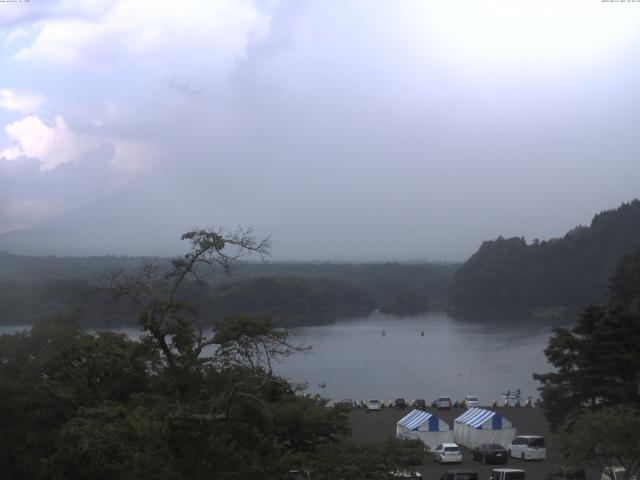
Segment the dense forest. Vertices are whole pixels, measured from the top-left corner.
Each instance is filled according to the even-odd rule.
[[[581,226],[570,231],[562,238],[527,243],[524,238],[499,238],[495,240],[484,242],[476,253],[456,271],[450,289],[450,301],[456,307],[518,307],[579,306],[602,301],[606,298],[608,278],[613,272],[618,261],[625,255],[635,252],[640,246],[640,200],[622,204],[619,208],[596,214],[589,227]]]
[[[209,325],[230,315],[247,314],[271,318],[276,324],[287,325],[328,321],[340,316],[368,314],[378,307],[366,289],[341,281],[326,279],[306,279],[286,277],[261,277],[255,279],[227,282],[211,285],[205,282],[187,281],[179,295],[180,301],[196,306],[202,313],[202,320]],[[37,323],[56,313],[64,312],[80,315],[85,326],[106,327],[134,324],[133,307],[126,302],[117,303],[105,289],[105,285],[92,285],[86,280],[57,280],[28,285],[0,281],[0,302],[3,306],[0,316],[0,323],[9,324]]]
[[[607,280],[619,259],[640,247],[640,201],[635,200],[616,209],[597,214],[589,227],[577,227],[561,238],[528,243],[521,237],[503,238],[485,242],[464,265],[429,263],[349,263],[249,262],[239,263],[229,277],[212,268],[202,270],[198,279],[182,290],[183,300],[199,307],[211,322],[226,315],[245,314],[268,316],[285,325],[324,321],[343,316],[366,314],[378,308],[387,313],[410,315],[431,309],[500,308],[576,307],[603,300],[606,295]],[[99,288],[113,271],[131,272],[145,264],[153,263],[161,268],[168,268],[170,260],[138,257],[30,257],[0,253],[0,324],[36,323],[53,314],[63,311],[80,313],[85,325],[106,327],[131,323],[130,311],[124,305],[115,305]]]
[[[430,306],[442,306],[446,298],[446,291],[457,265],[431,263],[417,264],[385,263],[376,264],[298,263],[271,263],[247,262],[236,265],[232,275],[226,276],[215,270],[204,268],[198,281],[191,282],[181,293],[184,301],[198,306],[210,322],[232,314],[252,314],[272,317],[279,323],[288,325],[324,321],[342,316],[366,314],[384,305],[390,312],[399,299],[413,299],[412,312],[425,310]],[[117,305],[101,290],[113,271],[132,272],[141,266],[151,262],[161,268],[167,268],[169,260],[133,257],[29,257],[0,253],[0,303],[4,306],[0,313],[0,324],[21,324],[36,323],[58,312],[74,312],[80,314],[84,325],[105,327],[131,324],[131,310],[122,305]]]
[[[288,470],[312,470],[318,479],[355,478],[386,479],[390,471],[422,463],[425,452],[419,442],[391,440],[367,446],[350,442],[345,406],[328,407],[324,399],[306,394],[303,387],[292,384],[272,371],[272,362],[309,350],[292,342],[286,331],[274,328],[269,321],[242,316],[229,317],[210,328],[200,328],[198,306],[186,303],[180,293],[198,283],[197,267],[202,264],[216,264],[227,270],[230,262],[223,252],[227,239],[205,230],[190,233],[191,250],[186,256],[173,258],[168,269],[160,270],[144,267],[126,274],[115,275],[104,289],[119,299],[132,301],[136,306],[134,318],[144,334],[138,341],[109,331],[90,334],[78,325],[79,316],[62,316],[45,321],[26,332],[0,336],[0,463],[4,479],[155,479],[159,480],[238,479],[283,479]],[[260,253],[264,247],[249,237],[241,240],[241,249]]]

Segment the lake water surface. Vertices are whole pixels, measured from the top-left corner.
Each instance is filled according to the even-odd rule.
[[[487,316],[470,320],[457,319],[444,312],[435,312],[412,317],[399,317],[377,313],[365,318],[345,320],[329,325],[293,329],[297,341],[313,346],[310,354],[289,359],[278,367],[279,371],[295,382],[308,382],[310,391],[333,399],[350,398],[359,400],[370,398],[393,399],[400,397],[411,399],[420,398],[431,400],[443,394],[460,400],[467,394],[477,394],[483,404],[489,404],[492,399],[500,400],[500,393],[520,388],[524,396],[537,397],[538,383],[532,379],[532,372],[545,372],[550,370],[543,352],[547,345],[554,322],[513,317],[494,319]]]
[[[411,317],[401,317],[376,313],[366,317],[343,319],[327,325],[296,328],[291,331],[296,342],[313,346],[309,353],[290,357],[274,368],[295,383],[308,383],[310,393],[319,393],[330,399],[350,398],[355,399],[379,398],[387,400],[402,397],[409,399],[423,398],[429,401],[443,394],[460,400],[467,394],[479,395],[482,404],[487,404],[508,389],[521,389],[523,396],[537,398],[537,383],[532,378],[532,372],[547,372],[550,368],[543,353],[555,321],[537,320],[517,316],[494,318],[488,315],[471,319],[460,319],[443,312],[432,312]],[[0,327],[0,333],[8,333],[29,327],[22,326],[10,327]],[[119,329],[136,338],[140,333],[135,329]]]

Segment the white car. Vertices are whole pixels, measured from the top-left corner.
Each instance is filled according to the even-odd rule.
[[[610,468],[608,467],[603,470],[601,477],[601,480],[622,480],[626,471],[623,467],[614,467]],[[635,475],[631,477],[631,480],[635,480],[636,476]]]
[[[544,437],[531,435],[523,435],[519,436],[516,436],[508,447],[508,456],[524,460],[542,460],[546,459],[546,443]]]
[[[525,480],[525,471],[520,469],[501,468],[492,470],[489,480]]]
[[[393,471],[389,472],[389,477],[394,478],[405,479],[409,479],[422,478],[422,477],[421,473],[407,470],[395,470],[397,471]]]
[[[468,408],[475,408],[479,407],[479,400],[477,396],[473,395],[467,395],[465,398],[465,407]]]
[[[449,409],[452,407],[452,403],[450,398],[448,397],[439,397],[436,401],[437,409]]]
[[[441,463],[462,463],[462,454],[460,450],[458,445],[454,443],[444,443],[436,446],[433,452],[434,461]]]
[[[379,411],[381,408],[381,404],[380,400],[376,399],[369,399],[366,404],[366,408],[367,412],[372,411]]]

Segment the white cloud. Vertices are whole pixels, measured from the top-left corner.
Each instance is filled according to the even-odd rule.
[[[29,31],[23,28],[16,28],[8,33],[5,37],[3,43],[5,47],[10,45],[14,42],[28,35]]]
[[[143,142],[128,140],[112,140],[114,146],[115,152],[110,162],[111,166],[123,172],[131,175],[144,170],[147,160],[152,156],[151,148]]]
[[[42,106],[46,101],[44,97],[34,94],[22,91],[18,91],[10,89],[0,89],[0,108],[25,114],[33,112]]]
[[[243,53],[249,33],[264,27],[266,20],[250,0],[218,0],[214,1],[194,0],[181,2],[179,6],[172,2],[159,2],[152,0],[124,1],[109,2],[113,7],[104,10],[99,17],[80,16],[76,18],[69,16],[50,20],[44,23],[34,42],[16,53],[17,59],[64,65],[86,64],[97,65],[111,64],[114,59],[132,54],[146,53],[155,48],[166,47],[167,38],[173,38],[172,44],[181,48],[187,46],[190,54],[223,57],[227,55],[233,57]],[[216,46],[215,52],[204,50],[212,41]]]
[[[113,169],[130,176],[143,170],[146,163],[152,155],[152,148],[146,143],[141,141],[115,138],[106,136],[77,134],[70,129],[62,116],[58,115],[54,119],[53,123],[49,125],[36,116],[29,116],[5,126],[6,135],[12,145],[0,151],[0,158],[9,161],[17,161],[25,158],[38,159],[41,171],[50,171],[63,164],[79,161],[83,154],[95,149],[105,142],[111,143],[113,150],[113,154],[109,164]]]
[[[36,159],[40,162],[41,171],[51,170],[64,163],[74,161],[87,147],[82,140],[70,130],[61,116],[56,116],[52,126],[47,125],[38,116],[29,116],[5,126],[6,135],[12,143],[10,147],[0,151],[0,156],[7,160],[12,161],[25,157]]]

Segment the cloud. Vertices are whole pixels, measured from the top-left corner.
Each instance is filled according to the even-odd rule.
[[[38,116],[29,116],[5,126],[5,133],[13,145],[0,152],[0,156],[10,161],[14,161],[24,157],[36,159],[40,162],[40,169],[44,171],[51,170],[62,164],[73,161],[86,149],[86,145],[70,130],[61,116],[56,116],[52,125],[47,125]]]
[[[45,2],[16,2],[12,4],[2,5],[2,14],[0,17],[0,28],[15,28],[21,25],[32,24],[44,21],[54,20],[64,18],[72,18],[97,19],[104,15],[104,13],[113,7],[113,2],[107,1],[65,0],[48,0]]]
[[[46,101],[44,97],[34,94],[22,91],[18,91],[9,89],[0,89],[0,108],[7,110],[24,114],[38,110]]]
[[[55,206],[50,200],[44,198],[34,197],[28,198],[3,200],[0,204],[0,233],[24,228],[50,220],[60,213],[60,209]]]
[[[202,90],[193,86],[192,83],[193,79],[187,80],[181,80],[176,74],[170,78],[169,83],[170,88],[182,95],[189,97],[197,97],[203,94]]]
[[[22,28],[17,28],[10,31],[5,37],[3,43],[5,47],[9,46],[13,43],[29,34],[29,30]]]
[[[133,55],[146,54],[153,50],[159,53],[167,47],[166,38],[172,38],[171,52],[183,49],[189,52],[189,56],[212,56],[202,47],[215,41],[218,57],[241,54],[247,42],[247,33],[263,26],[266,20],[250,0],[219,0],[215,2],[200,0],[181,3],[178,8],[174,2],[159,2],[152,0],[139,0],[134,2],[121,0],[110,2],[112,8],[100,10],[101,15],[62,16],[45,21],[33,43],[19,50],[15,55],[16,59],[62,65],[81,65],[104,66]]]
[[[66,163],[78,162],[85,153],[99,148],[105,143],[111,146],[112,153],[110,157],[109,165],[122,173],[127,177],[144,170],[145,162],[153,155],[151,147],[141,141],[104,136],[76,133],[71,130],[62,116],[58,115],[54,119],[53,123],[49,125],[36,116],[29,116],[5,126],[5,132],[12,145],[4,150],[0,150],[0,158],[9,161],[17,161],[27,158],[38,160],[41,172],[51,171]]]

